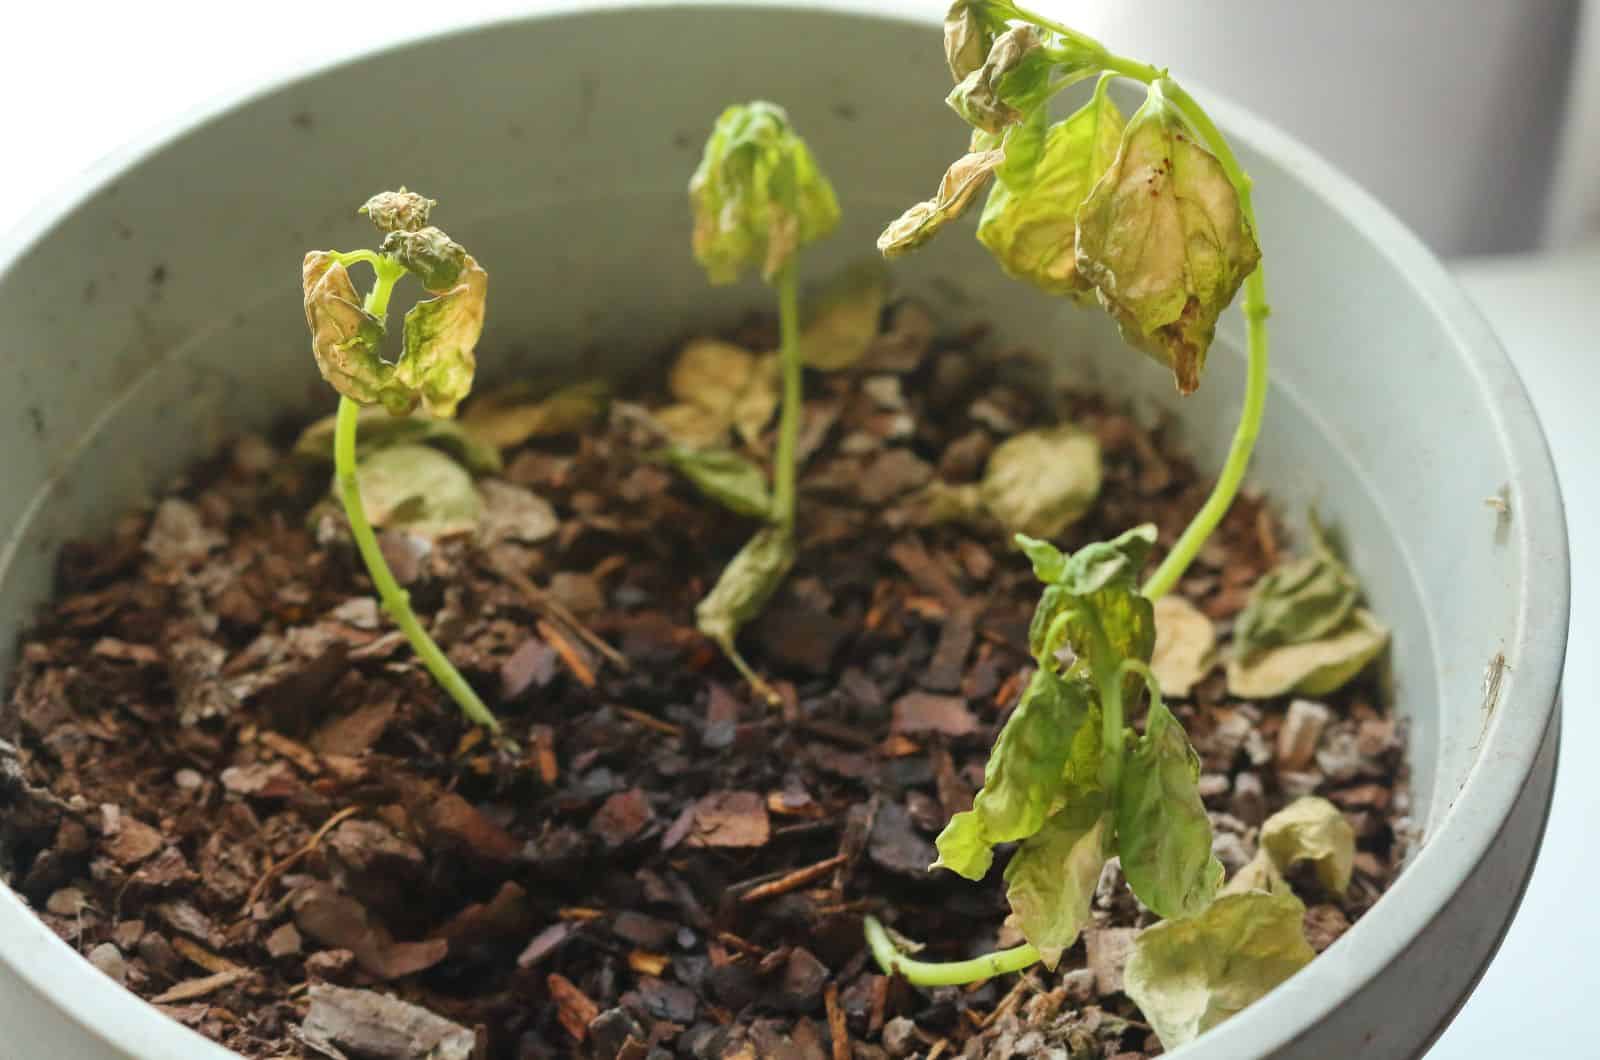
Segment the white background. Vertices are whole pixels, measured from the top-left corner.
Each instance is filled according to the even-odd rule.
[[[1322,150],[1386,201],[1443,254],[1518,250],[1577,242],[1600,220],[1600,33],[1594,8],[1580,14],[1577,0],[1360,0],[1336,5],[1275,0],[1076,0],[1070,5],[1042,0],[1039,6],[1134,55],[1185,57],[1175,68],[1238,98]],[[1591,910],[1600,871],[1600,845],[1588,842],[1590,818],[1600,798],[1600,775],[1584,762],[1600,740],[1594,643],[1600,632],[1594,599],[1600,580],[1590,549],[1600,513],[1600,428],[1592,411],[1597,396],[1593,305],[1600,287],[1600,248],[1576,255],[1463,263],[1461,273],[1518,362],[1544,422],[1562,474],[1574,544],[1573,654],[1566,677],[1566,723],[1556,804],[1541,864],[1503,952],[1430,1060],[1600,1055],[1589,1034],[1600,932]],[[513,13],[527,5],[504,2],[447,5],[401,0],[364,5],[321,2],[107,4],[56,0],[11,5],[0,25],[0,99],[7,101],[0,151],[0,231],[19,221],[108,152],[211,101],[282,71],[472,18]]]

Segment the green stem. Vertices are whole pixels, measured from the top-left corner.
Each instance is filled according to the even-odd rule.
[[[884,927],[875,917],[867,916],[864,920],[865,935],[874,959],[882,971],[888,975],[899,974],[915,985],[927,987],[965,984],[1025,969],[1040,960],[1039,952],[1030,943],[969,960],[948,962],[925,962],[912,959],[900,952]]]
[[[781,270],[777,282],[779,301],[780,355],[782,378],[782,399],[774,471],[773,521],[786,533],[792,533],[796,515],[797,448],[803,410],[802,368],[799,338],[798,284],[796,270],[792,261]]]
[[[498,733],[499,726],[492,714],[422,626],[411,607],[408,594],[397,582],[384,558],[363,506],[356,471],[356,445],[359,405],[347,397],[341,397],[336,422],[335,447],[336,481],[355,541],[385,610],[405,634],[411,645],[428,670],[472,722]]]

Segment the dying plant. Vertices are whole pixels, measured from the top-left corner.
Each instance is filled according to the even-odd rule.
[[[885,229],[878,248],[891,259],[921,246],[973,205],[981,189],[992,183],[976,234],[1008,275],[1112,315],[1126,343],[1167,366],[1185,396],[1198,389],[1219,317],[1243,286],[1248,365],[1242,412],[1226,459],[1210,496],[1143,585],[1137,580],[1158,539],[1153,525],[1065,554],[1044,540],[1016,535],[1044,587],[1028,635],[1035,671],[995,743],[973,808],[953,816],[937,839],[938,866],[978,882],[990,871],[996,844],[1017,843],[1004,874],[1013,917],[1025,944],[969,960],[943,963],[914,960],[878,920],[867,918],[867,938],[880,967],[920,985],[961,984],[1043,963],[1052,968],[1085,926],[1102,868],[1114,855],[1133,894],[1166,922],[1141,934],[1127,987],[1172,1048],[1268,989],[1309,960],[1293,896],[1270,865],[1228,885],[1239,892],[1220,904],[1225,869],[1212,854],[1212,828],[1197,788],[1199,761],[1181,724],[1166,706],[1150,664],[1156,637],[1153,603],[1173,588],[1224,516],[1238,491],[1259,432],[1267,389],[1267,301],[1249,179],[1213,119],[1164,69],[1114,54],[1096,40],[1006,0],[956,0],[945,23],[946,57],[956,84],[947,102],[972,128],[968,152],[949,167],[934,197],[914,206]],[[1064,119],[1052,120],[1050,103],[1064,88],[1094,79],[1088,101]],[[1144,85],[1144,103],[1125,118],[1109,91],[1119,78]],[[1217,981],[1197,986],[1192,965],[1196,950],[1217,955]],[[1129,724],[1147,698],[1142,734]]]
[[[308,252],[302,266],[304,306],[315,359],[322,376],[340,394],[333,441],[336,492],[346,514],[353,538],[379,596],[380,604],[404,634],[426,668],[472,722],[498,733],[497,720],[424,628],[385,559],[364,506],[358,469],[357,434],[363,406],[380,406],[394,417],[407,417],[420,407],[431,417],[450,419],[473,386],[476,349],[484,321],[488,274],[461,245],[428,221],[436,201],[402,188],[374,196],[360,208],[383,236],[377,249]],[[390,300],[398,283],[410,274],[431,297],[416,302],[403,316],[401,349],[391,361],[384,354]],[[364,295],[358,293],[349,268],[358,265],[370,267],[373,280]]]
[[[757,101],[727,108],[717,120],[688,187],[694,218],[692,251],[712,284],[730,284],[754,269],[777,294],[779,334],[778,364],[781,380],[779,415],[769,491],[765,472],[746,457],[725,448],[674,449],[668,458],[703,491],[739,514],[763,519],[766,523],[733,558],[695,612],[699,630],[714,641],[750,684],[771,701],[777,696],[742,656],[735,641],[741,627],[757,616],[794,565],[798,444],[803,409],[801,332],[798,257],[802,246],[828,235],[839,222],[836,194],[781,106]]]

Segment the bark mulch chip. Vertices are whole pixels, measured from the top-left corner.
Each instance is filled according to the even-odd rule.
[[[324,502],[328,471],[287,455],[295,431],[245,441],[194,469],[155,506],[60,554],[57,598],[24,638],[0,718],[0,874],[56,933],[129,989],[244,1056],[464,1060],[573,1056],[611,1058],[1146,1057],[1160,1050],[1120,987],[1128,939],[1149,920],[1113,870],[1103,882],[1093,925],[1052,974],[1040,968],[972,988],[920,990],[879,975],[864,947],[860,918],[874,912],[940,960],[1012,944],[998,864],[983,885],[927,870],[944,820],[969,806],[993,738],[1028,678],[1027,624],[1039,591],[1027,562],[990,528],[918,524],[913,497],[933,477],[970,483],[1007,433],[1068,418],[1099,436],[1106,461],[1100,501],[1056,543],[1071,549],[1149,520],[1169,547],[1209,488],[1167,438],[1098,399],[1015,382],[959,342],[890,339],[873,356],[872,385],[848,373],[810,378],[797,566],[741,645],[785,699],[774,709],[749,691],[694,626],[694,606],[753,529],[642,458],[641,426],[621,413],[583,438],[538,439],[507,453],[492,533],[428,542],[386,531],[382,541],[426,626],[501,718],[513,743],[498,747],[464,722],[381,614],[341,516]],[[1346,898],[1311,894],[1306,924],[1319,951],[1337,939],[1384,891],[1404,854],[1403,737],[1367,678],[1318,703],[1233,701],[1214,672],[1173,705],[1203,759],[1205,800],[1229,863],[1254,853],[1259,823],[1298,792],[1324,793],[1347,813],[1359,837],[1356,878]],[[1284,540],[1268,507],[1243,496],[1179,589],[1224,632]]]

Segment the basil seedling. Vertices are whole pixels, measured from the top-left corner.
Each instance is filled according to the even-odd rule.
[[[475,370],[475,348],[483,327],[488,275],[462,246],[428,222],[435,201],[404,189],[375,195],[361,209],[384,235],[378,250],[312,251],[305,256],[302,271],[304,306],[316,362],[324,379],[340,394],[333,442],[336,486],[358,548],[385,610],[401,629],[425,666],[471,721],[498,732],[495,718],[421,625],[384,558],[364,507],[357,472],[357,429],[362,406],[381,405],[394,416],[406,416],[419,406],[435,417],[451,417],[471,389]],[[404,315],[402,351],[392,362],[382,355],[389,301],[397,283],[409,273],[433,296],[417,303]],[[348,267],[362,263],[373,269],[373,283],[364,296],[358,295]]]

